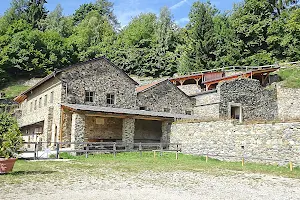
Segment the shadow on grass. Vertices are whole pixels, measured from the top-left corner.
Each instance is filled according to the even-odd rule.
[[[6,175],[14,176],[29,175],[45,175],[54,173],[57,171],[15,171],[8,173],[4,174],[0,174],[0,175],[4,176],[3,175],[5,176]]]

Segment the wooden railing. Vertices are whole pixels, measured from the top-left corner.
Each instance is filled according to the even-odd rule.
[[[28,158],[38,159],[43,158],[47,158],[51,155],[55,155],[55,158],[59,159],[59,154],[62,153],[85,154],[87,158],[89,154],[98,153],[112,153],[115,157],[117,153],[124,152],[139,152],[141,153],[147,151],[158,151],[162,152],[167,151],[174,151],[177,155],[181,150],[181,144],[177,143],[140,143],[106,142],[83,142],[79,143],[71,142],[58,142],[54,143],[40,142],[24,142],[24,148],[19,152],[24,155],[29,153],[33,155]],[[30,145],[30,147],[27,146]]]

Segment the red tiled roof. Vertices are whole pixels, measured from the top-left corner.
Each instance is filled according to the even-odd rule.
[[[166,80],[163,80],[163,81],[153,82],[149,84],[140,86],[141,87],[137,87],[136,90],[138,93],[143,91],[147,89],[160,83],[164,81]]]

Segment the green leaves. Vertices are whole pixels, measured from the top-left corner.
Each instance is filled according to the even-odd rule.
[[[0,157],[10,158],[11,157],[16,157],[17,152],[22,146],[22,140],[21,133],[19,129],[16,121],[13,117],[6,113],[1,113],[0,116]]]

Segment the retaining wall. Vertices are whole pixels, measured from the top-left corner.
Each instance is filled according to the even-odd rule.
[[[172,125],[170,140],[171,143],[182,143],[182,149],[183,153],[199,155],[215,155],[209,157],[214,157],[219,159],[226,160],[240,161],[241,157],[245,157],[246,161],[251,161],[269,163],[287,164],[289,160],[298,165],[300,164],[300,122],[290,123],[260,124],[242,125],[233,123],[233,121],[217,121],[215,122],[187,123],[176,123]]]

